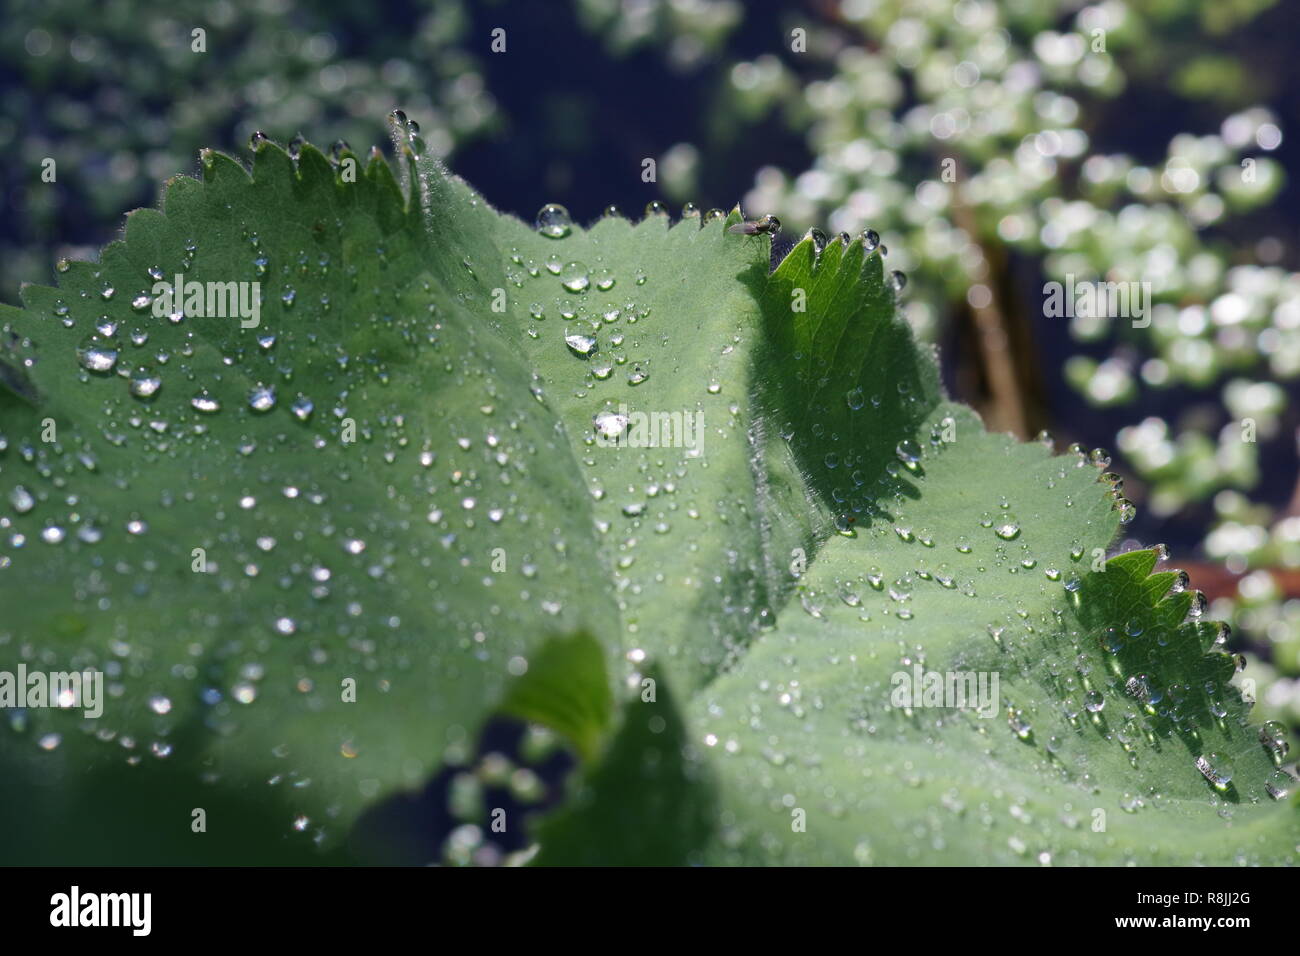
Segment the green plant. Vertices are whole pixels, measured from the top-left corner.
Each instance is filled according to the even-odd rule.
[[[548,206],[535,230],[494,210],[423,151],[401,119],[394,124],[402,184],[376,150],[362,170],[349,150],[332,161],[308,144],[291,155],[257,137],[251,176],[233,158],[205,151],[202,180],[171,179],[159,210],[137,210],[98,263],[60,263],[58,288],[26,286],[23,309],[5,307],[0,476],[6,486],[0,576],[10,610],[0,627],[3,660],[47,669],[102,668],[111,688],[103,719],[32,709],[0,738],[0,762],[24,813],[4,817],[8,852],[84,861],[131,849],[166,859],[309,859],[308,834],[330,855],[365,809],[462,761],[487,717],[509,713],[563,733],[584,761],[573,799],[538,828],[541,862],[1217,863],[1290,861],[1299,828],[1281,728],[1251,726],[1217,627],[1176,571],[1157,571],[1155,550],[1102,558],[1133,508],[1115,492],[1105,458],[986,433],[972,411],[944,399],[934,358],[895,310],[904,277],[883,268],[876,236],[805,237],[770,275],[768,236],[735,234],[740,215],[693,211],[674,226],[656,206],[637,224],[612,214],[585,231]],[[158,305],[158,283],[180,273],[195,283],[259,282],[257,324]],[[985,712],[897,698],[910,674],[998,675]],[[670,416],[673,441],[651,446],[640,412]],[[193,808],[206,808],[214,837],[190,832]]]
[[[820,223],[855,232],[869,225],[893,236],[894,262],[916,281],[905,313],[922,338],[937,339],[961,329],[977,347],[962,357],[956,378],[992,427],[1028,436],[1044,425],[1067,435],[1082,427],[1075,410],[1048,410],[1046,381],[1061,376],[1087,405],[1106,408],[1130,494],[1157,523],[1194,529],[1206,557],[1229,568],[1212,611],[1233,624],[1239,644],[1286,674],[1263,694],[1292,725],[1300,721],[1296,579],[1299,497],[1261,483],[1261,459],[1294,470],[1285,397],[1300,368],[1300,284],[1286,231],[1265,214],[1284,184],[1282,119],[1287,110],[1271,65],[1290,56],[1269,41],[1286,16],[1269,0],[1229,6],[1198,0],[1174,3],[856,0],[784,11],[758,56],[728,38],[742,23],[739,7],[726,1],[691,5],[692,16],[675,16],[675,4],[651,0],[629,24],[612,0],[578,0],[586,22],[606,35],[612,48],[652,41],[671,61],[692,50],[687,66],[710,67],[718,85],[710,128],[743,141],[778,122],[804,138],[813,157],[804,169],[769,166],[759,171],[744,206],[775,213],[798,231]],[[1038,283],[1065,279],[1150,282],[1150,324],[1137,328],[1110,315],[1043,316]],[[717,143],[679,144],[665,154],[663,189],[672,198],[694,196],[698,169],[716,165]],[[1077,353],[1034,374],[1048,343],[1068,330]],[[1160,139],[1134,134],[1136,116]]]

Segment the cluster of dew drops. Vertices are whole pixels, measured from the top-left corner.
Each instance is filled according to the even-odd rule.
[[[858,612],[862,621],[871,621],[862,584],[888,598],[883,611],[897,621],[912,621],[915,615],[910,602],[918,581],[932,582],[975,598],[974,582],[960,582],[947,564],[919,560],[914,571],[891,582],[878,566],[856,579],[838,582],[838,599]],[[1011,573],[1031,570],[1039,565],[1026,544],[1014,560],[1006,552],[1007,546],[1021,538],[1022,524],[1005,495],[999,499],[997,510],[980,513],[977,525],[994,536],[995,561]],[[1282,766],[1290,751],[1287,729],[1280,721],[1270,719],[1258,728],[1258,741],[1275,767],[1264,782],[1264,792],[1274,800],[1283,800],[1296,791],[1296,779],[1291,769]],[[1112,459],[1104,449],[1087,450],[1075,443],[1068,448],[1077,467],[1094,466],[1122,525],[1132,522],[1136,508],[1122,493],[1122,480],[1108,469]],[[1165,689],[1156,687],[1145,674],[1136,674],[1123,681],[1123,690],[1152,714],[1180,713],[1191,689],[1178,685]],[[1194,767],[1220,794],[1229,790],[1234,776],[1230,759],[1221,752],[1209,750],[1194,757]],[[901,475],[900,467],[918,478],[923,476],[924,453],[918,442],[904,438],[897,445],[886,476]],[[1118,655],[1127,641],[1142,636],[1143,624],[1134,618],[1122,628],[1109,627],[1101,637],[1101,647],[1109,655]],[[933,549],[939,544],[934,533],[897,520],[892,529],[900,540]],[[1049,581],[1062,583],[1068,597],[1077,598],[1082,587],[1081,577],[1052,565],[1042,569]],[[1019,739],[1029,740],[1034,730],[1023,711],[1010,704],[1007,708],[1008,725]],[[828,610],[824,597],[800,586],[800,599],[805,613],[821,619]],[[1212,717],[1223,718],[1228,714],[1220,686],[1208,681],[1205,688]],[[1082,708],[1095,717],[1105,709],[1106,695],[1087,685]],[[1135,761],[1131,745],[1140,735],[1131,719],[1115,735]],[[951,544],[961,555],[973,555],[979,547],[974,536],[961,534]],[[1187,618],[1198,621],[1207,607],[1203,594],[1196,591]],[[1119,805],[1129,813],[1146,804],[1142,797],[1125,794]],[[851,516],[836,523],[841,534],[851,537],[858,535]],[[1179,571],[1171,590],[1175,593],[1185,591],[1189,583],[1187,573]],[[1004,626],[989,625],[988,633],[1003,649]],[[1086,551],[1077,540],[1070,547],[1070,560],[1080,562]],[[1228,639],[1227,625],[1220,625],[1213,642],[1220,649]],[[863,407],[862,393],[856,389],[847,395],[850,408]],[[937,427],[931,441],[935,454],[945,448]],[[1066,477],[1066,464],[1047,482],[1050,488]],[[1037,439],[1053,451],[1053,438],[1044,431]],[[1065,712],[1072,721],[1078,717],[1079,708],[1066,703]],[[1046,747],[1055,754],[1061,742],[1053,736]],[[1234,666],[1239,672],[1246,661],[1237,654]],[[1161,559],[1167,558],[1167,549],[1156,546]],[[982,562],[977,571],[988,570]]]
[[[570,354],[587,363],[585,379],[575,396],[581,398],[599,383],[611,380],[621,368],[627,385],[635,387],[650,379],[651,365],[649,358],[629,356],[629,349],[637,348],[633,326],[650,315],[651,309],[634,301],[637,290],[649,281],[644,269],[635,269],[627,296],[620,296],[619,277],[598,258],[593,268],[583,261],[568,260],[557,253],[539,258],[526,258],[514,248],[507,277],[518,288],[524,288],[527,279],[550,275],[558,279],[562,291],[553,307],[563,321],[563,344]],[[551,240],[561,240],[571,235],[575,226],[567,208],[551,202],[540,209],[535,218],[536,233]],[[609,400],[592,417],[593,435],[587,439],[617,440],[629,428],[627,416],[611,407]],[[781,222],[770,214],[755,221],[733,224],[728,231],[740,234],[777,236]],[[703,224],[726,221],[727,215],[720,207],[704,211],[688,202],[681,211],[681,221]],[[528,307],[528,336],[540,338],[542,325],[548,317],[548,306],[535,300]],[[889,253],[874,229],[862,232],[860,242],[865,255]],[[670,213],[660,201],[648,202],[644,211],[646,219],[667,219]],[[819,257],[828,244],[827,236],[814,228],[807,235]],[[886,280],[896,293],[904,289],[906,277],[895,270]],[[624,505],[624,514],[637,518],[645,512],[645,504],[635,501]],[[714,377],[703,386],[709,395],[720,395],[724,386]],[[618,207],[610,206],[603,211],[603,219],[624,218]],[[656,533],[667,533],[670,525],[661,519],[655,526]],[[837,237],[846,247],[854,240],[845,232]],[[741,412],[739,404],[731,407],[733,417]],[[598,487],[593,492],[598,498],[604,495]],[[669,489],[675,484],[668,480],[662,486]],[[602,301],[597,293],[609,293]]]
[[[916,525],[902,514],[908,502],[901,479],[923,480],[926,455],[937,456],[947,448],[943,422],[931,426],[928,453],[914,438],[901,438],[893,449],[893,457],[878,480],[871,500],[893,500],[895,507],[890,529],[881,528],[877,533],[888,534],[890,530],[901,542],[920,544],[927,552],[940,553],[940,538],[927,527]],[[935,564],[924,555],[917,559],[915,569],[890,583],[882,570],[874,566],[858,579],[839,582],[839,597],[849,606],[858,609],[861,621],[870,622],[871,616],[864,604],[862,584],[886,594],[893,603],[885,605],[885,613],[902,622],[915,620],[911,599],[918,580],[934,583],[972,598],[978,597],[975,579],[962,581],[945,560]],[[994,536],[992,562],[982,560],[975,570],[986,573],[989,564],[1015,574],[1037,569],[1039,560],[1021,538],[1022,524],[1007,495],[999,496],[996,509],[979,513],[977,526]],[[1068,449],[1076,456],[1075,467],[1091,465],[1103,470],[1111,460],[1101,448],[1088,453],[1077,443]],[[845,396],[848,407],[855,412],[868,406],[880,409],[884,401],[878,393],[868,398],[861,387],[854,387]],[[844,537],[857,538],[859,533],[857,514],[846,512],[835,516],[835,528]],[[976,551],[978,534],[957,534],[950,543],[957,553],[968,556]],[[801,588],[801,600],[805,611],[814,617],[821,617],[825,606],[817,594]],[[1136,510],[1128,500],[1114,499],[1111,507],[1119,511],[1122,524],[1131,521]],[[1049,581],[1060,582],[1065,575],[1054,565],[1042,569]],[[1055,477],[1048,479],[1048,488],[1065,478],[1067,465],[1062,465]],[[1066,591],[1077,590],[1081,580],[1073,574],[1065,583]],[[1076,541],[1071,550],[1072,559],[1079,562],[1085,551]],[[826,465],[832,469],[841,466],[836,455],[828,455]],[[1051,436],[1044,432],[1038,439],[1049,448],[1054,448]],[[1108,472],[1098,478],[1105,483],[1119,480]],[[859,501],[853,511],[875,511]],[[899,390],[906,401],[909,389],[901,383]],[[853,472],[855,485],[864,482],[859,472]],[[1013,542],[1019,544],[1020,552],[1010,551]]]
[[[557,278],[564,292],[555,309],[564,322],[563,343],[573,356],[589,362],[588,388],[610,379],[618,368],[626,367],[626,384],[636,387],[650,378],[649,360],[630,360],[625,350],[629,333],[624,329],[649,316],[651,309],[631,301],[619,302],[614,297],[618,280],[613,271],[598,261],[595,269],[580,261],[567,261],[557,253],[540,260],[523,257],[516,248],[511,254],[511,282],[523,288],[525,275],[535,278],[548,273]],[[572,233],[573,221],[565,206],[552,203],[542,206],[535,218],[536,232],[550,239],[564,239]],[[616,439],[628,425],[624,417],[606,409],[592,418],[595,431],[605,438]],[[733,224],[731,231],[744,234],[765,234],[775,237],[781,228],[777,217],[768,215],[756,221]],[[684,205],[680,219],[706,224],[728,218],[720,207],[701,211],[694,203]],[[547,320],[547,306],[536,300],[527,307],[530,323],[526,334],[536,339],[542,334],[537,324]],[[859,239],[866,254],[887,255],[888,250],[874,230],[867,229]],[[645,216],[666,219],[670,214],[662,202],[652,201],[645,206]],[[812,229],[807,234],[819,256],[829,242],[822,230]],[[584,297],[592,291],[613,294],[604,304],[589,309]],[[896,270],[889,275],[889,285],[896,293],[905,288],[906,276]],[[632,276],[635,287],[645,286],[648,278],[644,270],[637,269]],[[603,218],[625,218],[616,206],[606,207]],[[723,389],[720,383],[711,379],[705,386],[709,394],[716,395]],[[838,238],[847,247],[853,238],[842,232]]]

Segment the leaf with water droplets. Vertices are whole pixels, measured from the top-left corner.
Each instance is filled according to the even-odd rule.
[[[500,215],[430,158],[413,156],[402,134],[398,172],[374,158],[355,184],[305,143],[295,161],[260,138],[251,180],[231,159],[205,153],[203,182],[173,180],[161,212],[137,212],[99,265],[70,264],[56,289],[28,288],[24,310],[5,309],[0,476],[8,485],[0,585],[24,596],[0,629],[4,659],[103,667],[113,691],[103,723],[34,711],[0,741],[2,769],[17,781],[76,780],[31,828],[38,834],[80,814],[154,836],[207,800],[257,805],[264,835],[307,834],[324,848],[339,844],[361,812],[464,761],[487,714],[504,711],[564,732],[587,762],[571,803],[539,829],[542,862],[1220,863],[1289,861],[1298,837],[1284,738],[1249,723],[1216,627],[1193,614],[1195,595],[1139,551],[1092,569],[1131,507],[1096,477],[1108,463],[986,433],[971,410],[945,400],[935,363],[896,310],[903,279],[883,269],[880,236],[808,236],[769,274],[770,232],[718,211],[674,222],[656,205],[637,223],[609,215],[586,230],[550,206],[531,225]],[[260,323],[200,317],[187,301],[133,337],[154,272],[206,281],[260,281]],[[293,852],[247,838],[241,849],[271,860]],[[33,806],[52,788],[35,782],[22,791]],[[55,441],[40,441],[47,416],[59,425]],[[628,689],[615,708],[609,682]]]
[[[594,747],[608,715],[605,657],[595,641],[564,639],[573,634],[615,635],[613,597],[591,583],[602,577],[585,488],[561,427],[518,349],[518,330],[486,324],[493,288],[504,286],[504,256],[446,243],[399,190],[386,163],[376,160],[352,183],[311,146],[301,146],[296,166],[279,148],[261,141],[251,175],[229,157],[205,154],[203,180],[173,179],[160,211],[137,211],[98,263],[72,263],[58,274],[58,289],[27,286],[22,310],[2,307],[0,321],[16,348],[0,356],[24,392],[0,391],[0,593],[0,669],[99,670],[106,676],[103,716],[30,708],[0,733],[0,770],[23,813],[6,813],[0,836],[12,859],[120,862],[92,834],[112,831],[164,862],[285,860],[343,845],[358,814],[389,796],[419,785],[468,746],[485,716],[498,708],[560,725],[582,749]],[[203,294],[186,303],[176,322],[167,310],[139,321],[127,296],[104,297],[100,289],[151,287],[153,273],[187,283],[247,284],[261,312],[206,314]],[[92,329],[148,321],[148,343],[134,346]],[[191,809],[207,806],[220,839],[200,841],[189,830]],[[232,794],[262,826],[214,818]],[[440,210],[440,228],[458,234],[461,203]],[[596,675],[582,684],[554,679],[564,669]],[[460,265],[468,248],[476,261],[473,276]],[[293,819],[306,836],[284,843]],[[116,786],[123,769],[136,774],[129,788]]]
[[[1098,480],[1094,460],[986,433],[973,412],[943,400],[934,364],[898,316],[873,243],[831,242],[820,254],[810,236],[757,289],[763,335],[752,340],[754,411],[751,473],[732,472],[731,498],[750,501],[762,527],[761,603],[733,602],[713,628],[728,635],[733,652],[724,670],[702,680],[673,631],[642,644],[689,700],[630,703],[604,766],[593,767],[574,801],[541,830],[542,862],[637,863],[614,842],[583,839],[637,819],[708,819],[707,833],[681,825],[659,849],[674,863],[1098,864],[1277,863],[1291,860],[1300,830],[1274,727],[1257,734],[1232,678],[1231,659],[1214,648],[1219,630],[1188,615],[1195,602],[1173,572],[1153,573],[1155,552],[1133,552],[1092,567],[1114,538],[1123,517]],[[647,742],[645,722],[679,730],[680,739]],[[633,772],[640,754],[655,770],[658,792]],[[694,658],[708,659],[713,638],[696,627]],[[744,527],[718,530],[744,554]],[[739,566],[721,565],[713,580],[727,582]],[[623,767],[627,783],[604,767]]]

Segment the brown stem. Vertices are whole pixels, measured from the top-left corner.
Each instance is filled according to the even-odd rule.
[[[952,192],[953,220],[972,241],[980,245],[989,268],[989,276],[985,283],[990,292],[988,302],[982,305],[971,305],[976,343],[985,376],[990,399],[984,411],[987,424],[993,430],[1010,431],[1022,439],[1028,439],[1029,425],[1026,403],[1012,356],[1012,340],[1005,312],[1000,303],[1001,291],[995,277],[1000,257],[981,238],[974,214],[966,203],[960,184],[963,173],[959,168]]]

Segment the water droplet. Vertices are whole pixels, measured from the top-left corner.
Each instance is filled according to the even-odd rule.
[[[212,414],[220,411],[220,403],[214,398],[205,389],[202,390],[191,399],[191,404],[194,409],[202,413],[208,414]]]
[[[145,368],[141,367],[135,370],[129,384],[129,391],[134,397],[147,400],[153,397],[161,387],[162,381],[160,377],[152,374]]]
[[[250,390],[248,398],[248,404],[253,411],[260,413],[268,412],[274,408],[276,403],[276,393],[274,387],[259,384]]]
[[[1277,720],[1268,720],[1260,727],[1258,735],[1261,743],[1269,753],[1276,764],[1286,757],[1290,749],[1287,730],[1284,724]]]
[[[1000,538],[1004,540],[1014,540],[1020,533],[1020,527],[1017,519],[1012,515],[1004,515],[994,528],[995,534]]]
[[[584,358],[588,357],[596,351],[597,341],[594,336],[584,333],[565,333],[565,343],[574,354]]]
[[[101,374],[106,374],[114,368],[118,357],[118,350],[115,344],[106,342],[97,335],[88,337],[77,350],[77,356],[81,366],[89,371]]]
[[[1216,789],[1225,790],[1232,779],[1232,772],[1230,764],[1222,754],[1213,752],[1196,757],[1195,766]]]
[[[10,503],[18,513],[23,514],[30,512],[35,507],[35,498],[24,486],[18,485],[11,492],[9,496]]]
[[[896,457],[911,471],[915,471],[922,457],[921,447],[914,441],[910,439],[904,439],[897,444],[895,450]]]
[[[536,218],[536,229],[544,236],[554,239],[560,239],[569,235],[572,229],[572,221],[568,212],[564,206],[556,204],[547,204],[540,209]]]
[[[577,261],[565,264],[559,274],[561,283],[566,290],[577,293],[586,291],[590,285],[589,273],[586,266]]]
[[[1286,771],[1280,769],[1273,772],[1267,779],[1265,783],[1265,790],[1273,800],[1281,800],[1290,795],[1295,785],[1295,779]]]
[[[613,439],[619,437],[628,427],[628,415],[605,410],[594,415],[593,422],[596,431],[606,438]]]

